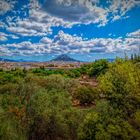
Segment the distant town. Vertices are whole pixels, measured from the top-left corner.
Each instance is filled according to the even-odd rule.
[[[89,62],[82,62],[69,57],[70,56],[65,55],[61,55],[56,58],[50,61],[46,62],[15,62],[12,60],[2,60],[1,58],[0,65],[0,69],[10,70],[13,69],[18,68],[25,69],[23,68],[28,69],[40,68],[51,69],[71,69],[78,68],[82,65],[87,63]]]
[[[28,69],[39,68],[54,69],[71,69],[80,67],[82,64],[87,63],[85,62],[63,62],[61,61],[55,62],[51,61],[53,62],[0,62],[0,69],[3,69],[8,70],[16,68],[21,68],[21,69],[23,68]]]

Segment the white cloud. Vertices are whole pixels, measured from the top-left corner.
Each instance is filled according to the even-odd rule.
[[[19,37],[13,34],[8,34],[1,32],[0,33],[0,41],[3,42],[8,40],[8,38],[12,39],[10,38],[15,39],[19,39]]]
[[[113,0],[109,3],[111,3],[109,7],[109,10],[108,10],[112,15],[112,21],[114,21],[118,20],[122,18],[124,19],[126,18],[130,18],[125,14],[128,14],[126,13],[135,7],[140,7],[140,1],[138,0]]]
[[[10,11],[14,8],[16,1],[14,0],[9,0],[11,1],[7,0],[0,0],[0,15],[2,15],[8,12],[9,11]]]
[[[7,41],[7,37],[3,36],[0,35],[0,41]]]
[[[114,0],[110,2],[108,7],[104,7],[99,4],[101,2],[98,0],[48,0],[43,4],[45,5],[41,5],[38,0],[30,0],[30,4],[26,6],[24,5],[23,4],[22,9],[29,8],[29,15],[28,19],[27,17],[23,19],[19,16],[15,17],[6,17],[7,22],[7,26],[2,22],[0,22],[0,26],[3,28],[5,27],[7,31],[9,31],[12,33],[23,36],[44,36],[48,35],[52,33],[52,27],[61,26],[67,28],[71,28],[73,25],[78,24],[82,24],[97,23],[97,26],[105,26],[110,20],[113,21],[113,22],[122,18],[126,18],[125,14],[135,6],[140,6],[140,2],[136,0]]]
[[[138,0],[113,0],[111,3],[110,8],[109,6],[110,11],[114,14],[120,14],[120,16],[124,16],[128,11],[137,6],[140,6],[140,1]]]
[[[51,44],[52,42],[52,40],[51,39],[47,37],[43,37],[40,41],[42,43],[47,44]]]
[[[117,15],[113,17],[112,21],[115,21],[121,18],[121,16]]]
[[[122,18],[127,18],[126,13],[136,6],[140,6],[140,1],[136,0],[119,0],[105,1],[110,4],[109,5],[108,7],[104,7],[99,4],[103,1],[95,0],[50,0],[46,0],[46,3],[44,4],[44,8],[46,12],[55,17],[63,19],[65,21],[73,22],[73,24],[79,24],[77,23],[83,24],[96,23],[100,24],[97,26],[103,26],[107,24],[110,20],[113,21],[113,22]]]
[[[15,54],[22,55],[38,55],[38,54],[42,55],[50,53],[56,54],[65,53],[111,53],[127,51],[137,50],[140,44],[140,38],[129,37],[123,38],[118,38],[114,39],[110,38],[97,38],[89,40],[87,40],[83,38],[77,36],[73,36],[69,34],[67,34],[62,31],[61,31],[52,39],[47,37],[43,37],[40,41],[39,43],[33,43],[29,41],[26,41],[19,43],[1,45],[2,48],[5,48],[5,53],[9,53],[12,55],[17,55]]]
[[[47,36],[52,33],[52,27],[60,26],[64,27],[69,28],[76,24],[81,24],[98,23],[99,26],[103,26],[107,24],[109,20],[115,21],[126,17],[126,13],[134,7],[140,5],[140,2],[135,0],[117,0],[111,1],[109,7],[103,7],[99,5],[99,1],[97,0],[92,1],[86,0],[47,0],[43,6],[36,0],[30,0],[30,4],[28,5],[29,9],[29,17],[24,19],[20,17],[6,17],[7,25],[0,21],[0,27],[4,28],[12,34],[8,34],[0,33],[0,41],[5,41],[9,38],[17,39],[21,36],[43,36],[39,43],[34,43],[26,41],[20,43],[6,44],[1,45],[0,50],[0,54],[14,54],[27,55],[34,54],[57,53],[96,53],[96,52],[100,53],[113,52],[130,51],[133,49],[137,49],[140,44],[140,32],[139,30],[129,34],[127,36],[125,39],[121,38],[111,39],[113,38],[98,38],[89,40],[79,37],[75,35],[73,36],[62,31],[61,31],[52,39],[48,38]],[[108,15],[111,13],[110,20]],[[24,6],[23,4],[23,8],[27,8]],[[1,1],[5,0],[0,0]]]
[[[41,5],[39,5],[38,1],[34,0],[31,0],[31,2],[28,7],[29,7],[29,17],[24,19],[17,17],[16,20],[13,21],[14,17],[8,17],[6,18],[8,25],[4,27],[7,29],[7,30],[13,33],[23,36],[43,36],[48,35],[52,33],[52,31],[51,27],[56,26],[62,26],[62,25],[66,27],[71,27],[71,25],[73,25],[68,22],[64,22],[63,20],[56,17],[53,17],[49,15],[44,11],[42,10]]]
[[[100,7],[96,5],[100,2],[96,1],[88,0],[50,0],[52,1],[46,0],[46,4],[45,2],[44,7],[45,11],[54,16],[61,18],[65,21],[73,22],[78,23],[82,23],[86,24],[93,23],[97,23],[106,24],[107,20],[107,14],[108,16],[107,10],[101,7]]]
[[[128,37],[140,38],[140,29],[136,31],[131,33],[127,34]]]
[[[1,32],[0,33],[0,42],[3,41],[1,42],[6,41],[9,39],[7,39],[7,35],[5,33]]]
[[[13,39],[19,39],[19,37],[15,35],[14,36],[13,34],[9,36]]]
[[[39,32],[36,30],[31,29],[27,29],[23,27],[8,27],[7,30],[16,34],[18,34],[22,36],[44,36],[47,34],[40,32]]]

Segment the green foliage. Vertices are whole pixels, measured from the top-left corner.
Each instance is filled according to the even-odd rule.
[[[140,55],[135,53],[136,54],[131,54],[131,59],[133,63],[137,63],[140,62]]]
[[[98,124],[99,117],[98,113],[92,113],[91,115],[91,113],[87,115],[82,124],[79,130],[79,139],[82,140],[95,140],[96,136],[96,128],[97,130],[96,126],[97,122]]]
[[[66,70],[65,75],[69,77],[74,78],[80,77],[81,73],[80,73],[79,69],[73,69],[71,70]]]
[[[0,110],[0,139],[3,140],[25,140],[27,139],[25,130],[22,129],[19,123],[14,116],[13,116],[7,112],[5,112],[1,107]]]
[[[0,139],[3,140],[64,140],[116,140],[140,140],[140,72],[139,61],[134,56],[132,60],[117,58],[114,63],[109,63],[105,60],[100,60],[89,64],[85,64],[78,68],[70,70],[58,69],[46,69],[43,67],[31,70],[21,69],[15,69],[8,71],[0,70]],[[79,83],[79,79],[86,75],[97,77],[98,84],[97,88],[90,85],[84,86]],[[92,79],[81,79],[84,80],[90,80],[92,83]]]
[[[96,97],[96,91],[93,89],[89,87],[79,87],[81,88],[77,89],[77,91],[74,96],[75,99],[79,100],[80,104],[82,105],[91,104],[95,101]]]
[[[12,93],[13,94],[17,93],[17,89],[18,85],[16,84],[11,83],[7,83],[7,84],[0,85],[0,94],[7,94],[5,93],[9,94]]]
[[[71,102],[70,102],[68,93],[63,92],[59,92],[54,90],[52,91],[47,91],[49,92],[43,91],[38,92],[40,93],[35,94],[32,96],[30,101],[31,107],[32,108],[34,109],[35,113],[35,114],[39,115],[38,114],[42,115],[40,114],[45,114],[47,110],[47,112],[53,111],[52,112],[52,113],[56,113],[54,112],[58,110],[56,109],[61,109],[62,112],[65,108],[69,108],[71,104]],[[58,107],[60,108],[57,108]]]
[[[77,127],[73,121],[72,123],[70,119],[75,119],[76,115],[71,106],[71,102],[68,93],[64,92],[51,91],[45,92],[46,91],[42,91],[32,96],[31,100],[28,106],[28,111],[31,117],[34,116],[33,119],[33,123],[31,124],[31,128],[30,139],[36,140],[37,138],[42,139],[53,140],[69,139],[71,136],[76,137],[76,133],[73,131],[71,130],[75,130]],[[70,116],[68,115],[71,114]],[[72,115],[73,113],[73,117]]]
[[[12,82],[12,83],[16,82],[14,75],[13,75],[9,73],[1,73],[0,78],[0,84],[9,83],[7,82]]]
[[[81,73],[79,69],[74,69],[70,70],[66,69],[68,70],[60,69],[44,69],[41,68],[37,69],[33,69],[32,72],[33,73],[39,76],[45,76],[57,74],[57,75],[61,75],[66,77],[75,78],[80,77]]]
[[[85,64],[81,66],[80,70],[81,74],[88,74],[88,70],[91,68],[92,64]]]
[[[34,81],[35,79],[36,84],[47,90],[54,90],[54,89],[58,91],[66,91],[70,93],[71,95],[75,92],[76,88],[80,85],[79,84],[76,80],[72,79],[66,78],[60,75],[50,75],[50,76],[43,78],[39,78],[33,79],[32,77],[32,81]]]
[[[89,70],[88,74],[91,76],[99,76],[100,74],[104,74],[107,70],[109,66],[109,62],[106,60],[102,59],[98,61],[95,61],[92,65],[92,66]]]
[[[132,114],[136,109],[140,108],[140,84],[139,86],[140,80],[140,71],[135,65],[130,62],[116,62],[116,63],[112,65],[112,66],[105,75],[104,75],[99,78],[100,82],[99,88],[100,86],[101,93],[103,93],[110,102],[111,104],[114,108],[118,108],[122,110],[128,115]]]
[[[6,94],[2,96],[1,105],[3,108],[7,110],[8,109],[14,107],[16,107],[19,108],[17,107],[21,108],[22,106],[22,105],[21,101],[19,97],[14,95],[8,95]]]
[[[124,140],[134,140],[132,139],[138,140],[140,139],[140,135],[139,131],[134,128],[128,121],[122,120],[119,116],[115,116],[115,110],[112,110],[108,103],[103,101],[103,105],[101,102],[100,105],[96,107],[98,109],[94,112],[91,112],[87,114],[84,120],[81,124],[79,128],[79,134],[78,132],[79,140],[103,140],[101,139],[108,140],[117,140],[115,139]],[[114,112],[111,112],[112,111]]]

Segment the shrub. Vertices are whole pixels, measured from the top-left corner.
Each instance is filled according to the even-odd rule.
[[[37,83],[44,88],[48,90],[52,90],[54,89],[58,91],[66,91],[70,93],[71,95],[77,87],[78,85],[79,87],[79,85],[78,81],[72,79],[66,78],[62,77],[64,76],[58,75],[51,75],[45,78],[38,79]]]
[[[7,112],[5,112],[1,107],[0,110],[0,139],[3,140],[27,140],[25,129],[22,129],[22,128],[19,123],[14,116],[13,116]]]
[[[123,110],[123,112],[130,116],[135,110],[140,108],[140,100],[139,96],[140,90],[140,84],[139,86],[140,80],[140,70],[135,65],[130,62],[117,62],[113,64],[105,75],[102,75],[99,79],[99,86],[101,93],[105,95],[105,97],[109,100],[111,105],[115,108],[119,108],[119,109]]]
[[[95,61],[92,65],[92,66],[89,70],[88,74],[92,77],[93,76],[99,76],[101,74],[105,74],[105,73],[109,67],[109,62],[107,60],[101,59],[102,60]]]
[[[96,93],[95,93],[94,89],[88,87],[82,86],[84,87],[80,87],[77,91],[74,96],[75,99],[79,100],[79,101],[81,105],[90,104],[94,102],[96,97]]]
[[[6,84],[0,85],[0,94],[16,94],[17,92],[18,84],[8,83]]]
[[[71,101],[70,101],[68,93],[64,92],[50,91],[48,92],[42,91],[38,93],[32,96],[32,97],[29,104],[28,105],[28,111],[31,118],[33,118],[33,122],[30,127],[30,133],[29,131],[30,139],[31,139],[35,140],[38,139],[46,140],[44,139],[51,140],[56,140],[69,139],[70,135],[70,134],[77,135],[69,132],[73,132],[68,130],[75,127],[75,125],[74,123],[70,123],[70,120],[68,120],[73,118],[69,116],[70,114],[69,112],[71,111],[72,115]]]
[[[84,120],[81,124],[78,132],[79,140],[103,140],[101,139],[108,140],[112,140],[116,139],[123,140],[133,140],[131,139],[139,140],[140,136],[139,131],[132,126],[128,121],[124,120],[119,116],[117,114],[115,117],[116,110],[110,110],[111,108],[108,103],[103,101],[103,105],[100,101],[100,105],[97,105],[96,110],[96,111],[89,112],[86,116]]]

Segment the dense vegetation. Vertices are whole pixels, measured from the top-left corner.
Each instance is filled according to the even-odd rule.
[[[140,59],[132,58],[131,60],[116,59],[116,62],[110,63],[105,60],[100,60],[90,64],[86,64],[77,69],[69,70],[46,70],[43,68],[30,70],[22,69],[16,69],[8,71],[0,69],[0,139],[3,140],[140,140],[140,66],[139,68]],[[94,87],[90,85],[81,85],[79,81],[83,74],[90,77],[96,77],[98,81],[98,86]]]

